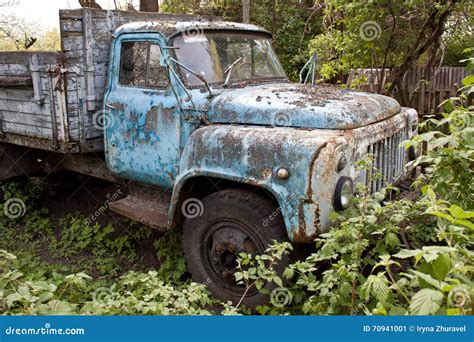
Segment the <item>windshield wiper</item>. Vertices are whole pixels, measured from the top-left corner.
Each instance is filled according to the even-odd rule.
[[[227,75],[224,83],[223,86],[227,86],[230,80],[230,79],[232,72],[233,69],[235,65],[239,63],[244,58],[240,57],[236,60],[224,71],[224,75]]]

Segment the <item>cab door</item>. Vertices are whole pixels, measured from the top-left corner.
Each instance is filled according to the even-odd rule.
[[[143,34],[122,34],[116,40],[112,48],[109,72],[109,85],[105,96],[104,123],[105,153],[108,166],[111,171],[124,178],[167,188],[172,186],[178,171],[180,152],[179,143],[180,139],[181,117],[178,104],[170,85],[168,73],[163,60],[167,51],[162,48],[165,44],[164,38],[160,34],[141,33]]]

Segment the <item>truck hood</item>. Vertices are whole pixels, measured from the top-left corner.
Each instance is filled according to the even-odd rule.
[[[253,125],[326,129],[351,129],[368,125],[388,118],[400,112],[401,108],[397,101],[389,97],[368,93],[342,89],[332,86],[323,85],[312,87],[305,85],[287,83],[253,86],[237,89],[226,90],[211,101],[207,120],[211,123],[219,123]]]

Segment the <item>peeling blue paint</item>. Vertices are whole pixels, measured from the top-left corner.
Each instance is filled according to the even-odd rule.
[[[185,89],[175,73],[170,72],[170,88],[165,90],[153,90],[120,86],[117,81],[120,45],[123,40],[154,40],[164,48],[168,43],[166,36],[155,32],[140,32],[145,26],[130,25],[121,29],[112,49],[106,102],[115,108],[106,112],[113,118],[105,131],[106,162],[112,171],[124,178],[172,190],[172,199],[169,211],[169,226],[179,212],[177,206],[182,189],[188,180],[200,176],[217,177],[264,188],[273,194],[280,206],[290,239],[301,242],[308,242],[318,234],[329,229],[329,215],[332,210],[332,198],[336,182],[343,174],[364,182],[364,175],[356,175],[355,164],[373,143],[385,139],[395,132],[410,126],[416,119],[412,111],[400,108],[399,104],[389,97],[322,86],[314,88],[290,83],[242,84],[241,87],[212,89],[212,95],[200,89]],[[275,176],[280,167],[288,169],[291,177],[284,180]],[[342,171],[336,171],[336,163],[342,155],[349,161]],[[164,62],[171,51],[165,48],[162,53]],[[186,29],[182,23],[178,31]]]
[[[379,95],[340,89],[335,87],[324,86],[313,88],[304,85],[284,83],[252,86],[226,92],[213,100],[208,116],[209,120],[214,123],[227,123],[261,125],[286,126],[305,128],[336,129],[349,129],[364,126],[388,118],[401,111],[399,104],[391,98]]]

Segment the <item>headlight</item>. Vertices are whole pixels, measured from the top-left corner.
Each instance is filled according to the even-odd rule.
[[[336,184],[333,200],[333,205],[336,211],[341,211],[347,209],[349,206],[350,202],[354,195],[354,189],[353,182],[351,178],[346,176],[342,176]]]
[[[345,156],[343,154],[339,159],[337,164],[336,166],[336,170],[337,172],[341,172],[346,166],[347,164],[347,160]]]

